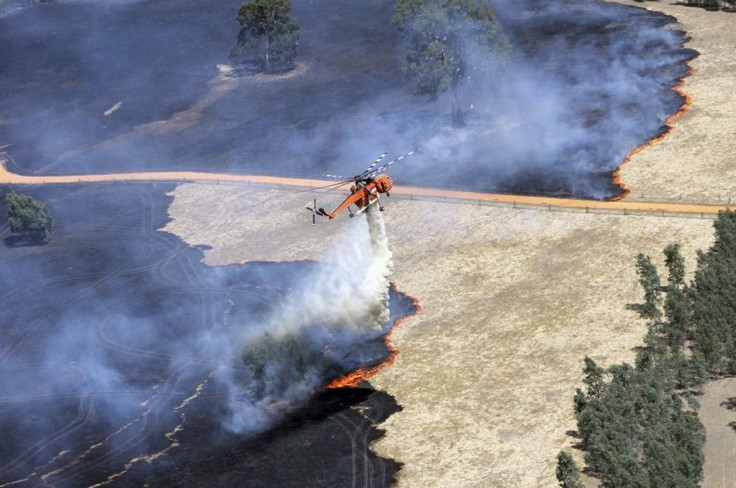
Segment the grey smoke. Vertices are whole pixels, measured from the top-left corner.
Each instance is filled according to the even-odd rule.
[[[392,261],[383,218],[376,203],[363,214],[344,223],[344,231],[328,248],[324,256],[313,270],[298,279],[292,293],[277,304],[265,323],[255,327],[250,323],[242,330],[247,340],[261,340],[264,333],[278,340],[296,337],[307,360],[305,372],[295,366],[293,361],[266,366],[264,377],[253,380],[264,383],[255,402],[245,393],[244,388],[253,388],[238,383],[232,371],[221,369],[215,378],[225,384],[231,393],[230,414],[224,425],[233,432],[244,432],[261,429],[269,424],[269,415],[277,414],[303,401],[325,382],[325,363],[339,363],[343,360],[332,350],[339,341],[346,348],[360,348],[363,341],[380,336],[389,320],[389,277],[392,271]],[[324,360],[309,361],[309,355],[315,353]],[[331,338],[332,346],[323,343],[325,335]]]
[[[345,225],[345,230],[333,244],[329,245],[316,270],[308,276],[302,277],[294,292],[275,313],[268,330],[294,331],[306,326],[321,322],[327,326],[348,326],[358,331],[366,328],[376,331],[387,321],[388,276],[391,272],[391,257],[382,217],[376,205],[371,205],[365,213],[366,217],[351,219]]]
[[[103,7],[101,3],[45,6],[3,19],[9,56],[0,76],[10,81],[0,110],[7,123],[0,123],[0,143],[13,142],[12,155],[25,169],[64,173],[174,168],[317,177],[325,173],[356,173],[381,150],[396,152],[415,145],[425,149],[421,158],[391,168],[398,183],[478,190],[563,193],[601,198],[615,193],[609,176],[632,148],[657,135],[664,120],[678,108],[680,98],[669,89],[685,71],[684,33],[664,27],[673,20],[641,9],[614,4],[579,0],[495,2],[500,21],[514,48],[503,68],[471,76],[459,95],[469,125],[463,129],[451,128],[447,95],[432,103],[414,95],[404,78],[400,36],[390,21],[393,2],[341,2],[294,0],[293,5],[304,35],[300,61],[306,69],[293,77],[271,82],[239,77],[222,97],[209,92],[238,27],[231,17],[239,2],[218,4],[216,9],[208,2],[190,1],[182,14],[197,17],[196,26],[173,15],[167,23],[155,20],[175,4],[143,2]],[[197,106],[196,124],[169,131],[148,130],[154,121],[176,121],[178,114]],[[60,85],[45,85],[49,69],[60,72]],[[17,88],[25,83],[37,84],[32,97]],[[82,27],[73,22],[81,16],[92,19]],[[104,112],[120,101],[120,109],[105,117]],[[31,44],[37,38],[48,40],[42,49]]]
[[[305,74],[273,83],[247,79],[210,104],[201,105],[238,29],[233,15],[241,1],[161,0],[154,2],[69,2],[35,7],[0,18],[0,92],[0,146],[8,144],[20,172],[61,173],[180,169],[318,177],[325,173],[357,174],[383,149],[397,154],[409,147],[423,147],[421,155],[390,168],[396,183],[487,190],[555,191],[602,197],[609,196],[608,175],[631,149],[654,135],[680,101],[669,89],[684,72],[683,33],[664,26],[672,20],[640,9],[589,1],[497,2],[499,17],[515,49],[506,66],[489,77],[473,76],[461,94],[469,125],[462,130],[449,127],[449,99],[431,102],[413,96],[403,77],[399,35],[389,21],[393,2],[294,0],[295,12],[303,26]],[[360,363],[363,341],[381,337],[375,326],[386,322],[386,275],[391,272],[388,247],[370,232],[373,214],[346,223],[345,238],[323,262],[308,267],[293,265],[303,275],[297,287],[290,267],[251,266],[204,270],[198,255],[174,239],[156,234],[156,192],[119,184],[113,189],[63,189],[49,197],[61,225],[49,257],[33,249],[3,250],[1,347],[3,432],[8,440],[2,461],[2,481],[21,479],[60,453],[77,449],[89,433],[111,435],[111,441],[85,455],[85,464],[106,466],[134,453],[156,451],[187,410],[174,410],[206,380],[201,402],[214,409],[206,414],[234,432],[258,432],[304,399],[328,376]],[[308,360],[306,370],[270,368],[263,383],[238,362],[241,345],[268,331],[295,334]],[[201,107],[196,124],[168,132],[139,130],[156,121],[166,121],[195,106]],[[74,486],[76,466],[48,480],[57,486]],[[80,240],[93,229],[95,240]]]

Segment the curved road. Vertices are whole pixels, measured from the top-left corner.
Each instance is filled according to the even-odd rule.
[[[619,201],[604,201],[533,196],[499,194],[398,186],[394,186],[392,194],[417,197],[438,198],[521,205],[580,209],[600,211],[670,214],[716,214],[731,207],[719,205],[676,203]],[[50,176],[28,176],[15,174],[7,170],[5,161],[0,159],[0,184],[34,185],[45,184],[65,184],[90,182],[131,181],[209,181],[245,183],[318,189],[334,183],[335,181],[282,177],[228,174],[185,171],[181,172],[151,172]]]

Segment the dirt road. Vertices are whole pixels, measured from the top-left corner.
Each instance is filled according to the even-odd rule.
[[[624,200],[614,201],[604,201],[556,198],[551,197],[512,195],[397,186],[392,190],[392,194],[421,198],[444,198],[454,200],[465,200],[515,205],[568,208],[585,210],[663,214],[671,213],[680,214],[716,214],[721,210],[725,210],[729,206],[680,203],[641,202]],[[0,161],[0,184],[36,185],[41,184],[66,184],[87,182],[139,181],[219,182],[224,183],[248,183],[280,187],[313,188],[317,189],[334,183],[335,181],[281,177],[195,172],[152,172],[50,176],[29,176],[12,173],[6,168],[6,161]]]

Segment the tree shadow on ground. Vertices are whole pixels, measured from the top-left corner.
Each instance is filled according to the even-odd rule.
[[[736,396],[732,397],[731,397],[724,401],[720,403],[720,406],[727,408],[729,410],[736,410]]]
[[[736,411],[736,396],[732,397],[730,397],[726,400],[720,403],[720,406],[724,407],[729,410],[734,411]],[[727,425],[731,427],[735,432],[736,430],[736,421],[733,421],[727,424]]]
[[[567,430],[565,433],[566,435],[578,440],[578,441],[571,445],[572,448],[580,451],[584,451],[584,450],[581,438],[578,431],[576,430]]]
[[[4,245],[9,248],[34,247],[41,246],[45,244],[38,241],[28,239],[22,236],[18,235],[12,235],[3,239]]]
[[[727,1],[723,3],[720,7],[714,2],[713,4],[709,4],[704,1],[700,3],[691,3],[684,1],[674,1],[673,5],[703,9],[709,11],[713,11],[736,12],[736,4],[730,7],[726,5]],[[646,0],[634,0],[638,2],[642,2]]]

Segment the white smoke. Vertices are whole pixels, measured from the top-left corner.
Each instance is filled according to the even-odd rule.
[[[304,277],[292,295],[274,314],[267,330],[277,334],[289,334],[317,324],[327,327],[349,327],[356,331],[379,331],[389,318],[389,285],[388,278],[392,271],[392,262],[383,219],[377,205],[371,205],[365,213],[366,217],[351,219],[346,230],[331,247],[315,271]]]
[[[371,205],[363,215],[349,221],[344,232],[333,244],[320,262],[300,280],[291,293],[271,314],[262,327],[244,331],[248,336],[246,344],[264,341],[280,349],[276,357],[270,358],[250,385],[240,382],[232,367],[222,367],[213,378],[227,389],[229,414],[222,424],[232,432],[256,432],[265,428],[292,406],[307,400],[315,389],[323,385],[326,377],[335,373],[335,364],[353,364],[354,360],[333,353],[323,339],[325,335],[347,347],[358,347],[361,342],[379,336],[390,319],[388,278],[392,272],[392,261],[384,224],[378,205]]]

